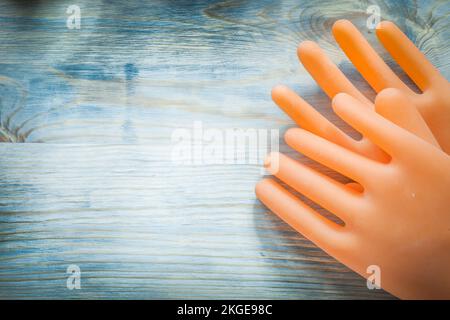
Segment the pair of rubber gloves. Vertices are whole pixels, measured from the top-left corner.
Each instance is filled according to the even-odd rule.
[[[272,98],[301,128],[290,128],[285,135],[285,142],[295,150],[347,177],[355,182],[343,184],[280,153],[271,153],[264,164],[269,172],[298,192],[341,219],[344,224],[335,223],[311,208],[273,179],[264,179],[256,185],[256,194],[265,205],[290,225],[332,256],[366,278],[370,275],[368,268],[376,265],[380,271],[381,287],[398,297],[408,299],[437,298],[442,300],[450,297],[450,84],[401,31],[392,22],[384,21],[377,26],[376,33],[380,42],[422,92],[415,93],[397,77],[353,25],[349,21],[341,20],[333,25],[333,34],[339,45],[364,78],[377,93],[374,104],[368,100],[327,57],[315,43],[308,41],[299,46],[298,55],[303,65],[331,99],[334,112],[364,137],[358,141],[352,139],[327,120],[310,105],[288,88],[280,86],[273,88]]]

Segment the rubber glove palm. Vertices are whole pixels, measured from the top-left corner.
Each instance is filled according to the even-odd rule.
[[[333,109],[341,118],[366,137],[390,157],[388,161],[378,161],[351,151],[305,130],[297,128],[288,130],[285,137],[287,143],[297,151],[357,182],[344,185],[282,154],[271,154],[266,162],[267,169],[285,183],[341,219],[345,225],[340,225],[321,215],[273,180],[266,179],[258,183],[255,194],[269,208],[294,228],[338,260],[365,277],[368,266],[378,266],[381,271],[381,285],[384,289],[401,298],[450,298],[450,186],[450,157],[437,146],[433,136],[415,107],[409,104],[407,98],[396,89],[387,89],[378,95],[375,104],[377,113],[364,107],[362,102],[345,93],[337,95],[332,101]]]

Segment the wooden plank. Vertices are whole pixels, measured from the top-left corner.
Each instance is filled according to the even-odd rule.
[[[191,1],[113,2],[78,0],[82,17],[80,30],[68,30],[66,9],[73,1],[23,2],[8,0],[0,3],[0,48],[2,55],[0,66],[0,140],[24,144],[0,143],[0,298],[113,298],[377,298],[391,298],[385,292],[367,290],[364,280],[325,254],[272,215],[254,198],[253,187],[262,176],[258,165],[180,166],[171,161],[171,136],[175,128],[190,128],[196,120],[208,128],[280,129],[281,133],[293,124],[270,100],[270,88],[279,83],[288,84],[347,132],[354,134],[330,112],[328,100],[297,61],[295,51],[299,42],[308,39],[317,41],[352,80],[370,97],[374,95],[332,40],[330,28],[335,19],[351,19],[409,84],[406,78],[376,42],[373,32],[364,27],[367,18],[366,9],[373,1]],[[445,1],[404,2],[375,1],[380,6],[383,18],[395,21],[448,79],[450,74],[448,54],[449,4]],[[73,262],[82,269],[82,290],[69,291],[66,287],[66,267]]]
[[[0,297],[45,297],[92,298],[97,297],[194,298],[323,298],[340,297],[344,298],[385,297],[382,293],[367,290],[364,280],[335,261],[268,212],[254,197],[253,188],[260,175],[258,166],[243,165],[215,166],[187,166],[175,167],[169,162],[170,148],[142,145],[2,144],[0,166],[0,212]],[[71,264],[77,264],[82,270],[82,291],[70,291],[66,289],[66,267]]]

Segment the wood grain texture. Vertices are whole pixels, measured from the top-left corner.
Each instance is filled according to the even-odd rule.
[[[393,298],[384,292],[368,290],[363,279],[321,251],[274,216],[255,199],[253,187],[262,176],[258,165],[178,166],[171,161],[171,134],[175,128],[191,128],[194,121],[202,121],[205,127],[226,128],[285,129],[294,125],[270,100],[270,88],[279,83],[288,84],[330,119],[349,131],[329,110],[329,101],[297,61],[296,48],[299,42],[308,39],[317,41],[348,76],[369,96],[374,95],[332,40],[330,29],[335,20],[345,18],[353,21],[395,70],[410,83],[376,41],[373,33],[365,28],[367,7],[374,2],[380,6],[383,18],[396,22],[449,80],[449,1],[187,1],[41,1],[33,3],[9,0],[0,2],[0,141],[25,143],[0,143],[0,298],[282,298],[286,299],[309,298]],[[79,265],[82,272],[82,290],[66,289],[66,267],[71,264]],[[81,6],[81,30],[68,30],[66,8],[73,4]]]

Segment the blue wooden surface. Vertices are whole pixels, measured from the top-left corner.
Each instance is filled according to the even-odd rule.
[[[449,5],[447,1],[143,1],[41,1],[34,3],[8,0],[0,2],[0,141],[25,143],[0,143],[0,298],[370,298],[391,298],[385,292],[368,290],[363,279],[325,254],[270,213],[254,198],[253,187],[262,176],[258,165],[210,166],[177,166],[170,159],[172,133],[175,128],[192,127],[193,121],[202,121],[207,128],[279,128],[282,132],[294,124],[270,101],[270,88],[279,83],[288,84],[329,118],[348,130],[329,110],[329,101],[297,61],[296,48],[299,42],[307,39],[317,41],[348,76],[369,96],[373,94],[333,41],[329,30],[336,19],[346,18],[354,22],[401,76],[406,78],[377,43],[373,32],[364,27],[367,18],[366,9],[372,3],[379,4],[383,18],[396,22],[448,79],[450,75],[448,53]],[[71,264],[79,265],[82,272],[82,290],[68,290],[66,268]],[[68,30],[66,8],[73,3],[81,7],[81,29]]]

